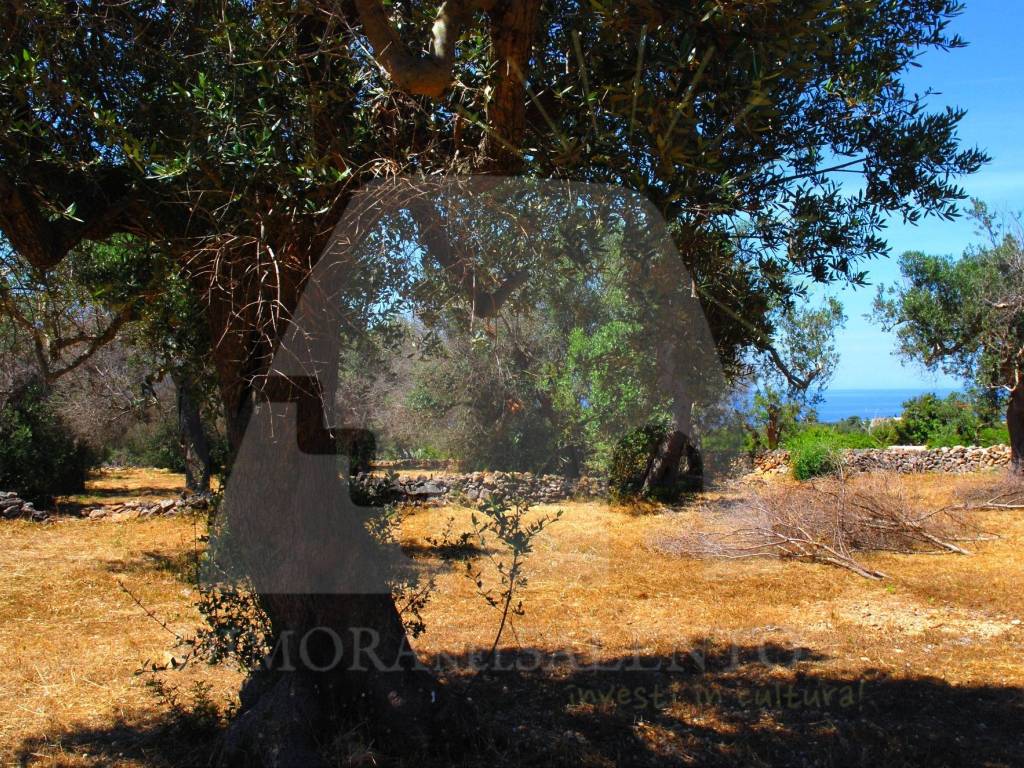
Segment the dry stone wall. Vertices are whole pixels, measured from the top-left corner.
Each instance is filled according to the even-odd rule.
[[[118,520],[159,516],[173,516],[190,512],[196,512],[208,509],[209,500],[202,496],[190,496],[185,498],[173,499],[164,499],[155,501],[145,500],[136,500],[123,503],[84,509],[80,512],[81,516],[94,520],[99,519],[107,519]]]
[[[32,503],[24,500],[14,492],[0,492],[0,519],[26,519],[41,523],[48,518],[48,513],[42,510],[37,510]]]
[[[850,449],[843,451],[843,463],[848,472],[891,472],[903,474],[922,473],[942,473],[959,474],[1000,469],[1010,465],[1011,453],[1009,446],[1001,445],[987,448],[961,446],[931,449],[911,446],[899,446],[875,449]],[[781,474],[789,471],[789,453],[785,449],[764,454],[755,460],[755,471],[761,474]]]
[[[354,482],[378,496],[389,496],[399,502],[440,504],[457,502],[478,503],[494,498],[519,498],[535,504],[552,503],[575,499],[606,498],[608,493],[607,479],[597,477],[565,478],[561,476],[506,472],[478,472],[474,473],[426,475],[400,478],[394,475],[358,475]],[[1011,454],[1008,445],[988,448],[958,446],[951,448],[928,449],[915,447],[893,447],[881,449],[851,449],[843,452],[845,468],[851,472],[940,473],[968,473],[1005,468],[1010,464]],[[80,515],[89,519],[121,519],[169,516],[208,509],[208,499],[199,495],[184,498],[149,501],[141,500],[83,509]],[[42,522],[51,517],[47,512],[36,508],[13,492],[0,492],[0,519],[26,519]],[[763,454],[754,461],[754,472],[761,475],[785,473],[789,471],[789,452],[780,450]]]
[[[561,476],[513,472],[477,472],[471,473],[433,476],[421,475],[414,478],[383,478],[378,475],[359,474],[355,479],[355,483],[375,490],[378,494],[389,491],[395,500],[416,503],[428,502],[441,503],[464,501],[471,503],[486,501],[492,498],[519,498],[535,504],[550,503],[571,499],[607,496],[607,481],[601,478],[591,477],[568,479]]]

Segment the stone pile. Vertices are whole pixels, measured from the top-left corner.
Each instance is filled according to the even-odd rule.
[[[902,474],[925,473],[939,473],[960,474],[999,469],[1010,465],[1011,453],[1009,446],[999,445],[987,448],[959,446],[931,449],[913,446],[897,446],[875,449],[849,449],[842,452],[844,468],[853,472],[890,472]],[[759,474],[781,474],[789,471],[789,454],[785,449],[764,454],[755,460],[755,471]]]
[[[7,519],[27,519],[37,522],[46,521],[49,517],[48,513],[42,510],[37,510],[31,502],[25,501],[14,492],[0,492],[0,518]]]
[[[156,501],[142,500],[135,500],[118,504],[82,509],[80,515],[91,520],[105,519],[110,520],[118,520],[142,518],[147,518],[157,516],[173,516],[204,509],[208,507],[208,500],[200,496],[194,496],[178,499],[165,499]]]
[[[514,472],[476,472],[462,474],[429,476],[423,475],[413,478],[393,478],[386,480],[377,475],[360,474],[353,480],[357,484],[380,491],[382,483],[387,483],[392,496],[399,501],[418,503],[428,502],[443,503],[462,501],[478,503],[494,498],[519,498],[534,504],[551,503],[572,499],[607,496],[607,481],[600,478],[583,477],[578,479],[568,479],[561,476]]]

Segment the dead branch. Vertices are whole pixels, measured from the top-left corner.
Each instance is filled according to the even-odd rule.
[[[918,512],[899,477],[882,475],[856,481],[839,478],[801,487],[761,491],[731,507],[725,529],[661,542],[660,547],[679,554],[728,559],[774,557],[826,564],[846,569],[865,578],[884,579],[887,575],[860,562],[856,554],[866,552],[888,552],[904,554],[946,554],[971,555],[959,542],[989,539],[960,515],[962,507],[956,505]]]

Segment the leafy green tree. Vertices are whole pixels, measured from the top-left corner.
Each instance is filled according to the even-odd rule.
[[[644,348],[643,329],[638,323],[621,320],[611,320],[588,333],[583,329],[574,329],[570,336],[565,362],[556,381],[555,407],[573,427],[579,442],[591,450],[590,462],[598,469],[607,469],[612,448],[620,438],[632,430],[660,417],[661,422],[668,419],[667,403],[660,399],[652,381],[651,351]]]
[[[822,401],[824,391],[832,379],[839,357],[835,344],[835,332],[846,322],[841,305],[834,299],[828,299],[820,309],[811,310],[789,307],[778,310],[774,319],[775,333],[769,352],[758,354],[754,366],[756,386],[753,404],[754,425],[751,429],[759,443],[762,437],[768,450],[774,450],[811,408]]]
[[[985,157],[958,144],[959,109],[929,110],[925,97],[907,93],[898,78],[924,50],[963,45],[946,27],[961,8],[954,0],[803,0],[774,4],[728,4],[710,0],[681,4],[453,0],[440,6],[361,0],[338,5],[253,2],[170,4],[154,0],[64,4],[37,0],[0,8],[0,228],[16,251],[42,273],[56,268],[80,243],[129,234],[155,244],[182,267],[203,297],[229,439],[237,448],[268,380],[270,362],[334,222],[352,195],[377,178],[408,174],[433,178],[465,173],[528,174],[620,184],[651,200],[665,221],[692,282],[673,286],[668,264],[650,278],[654,289],[698,295],[727,367],[772,336],[766,311],[775,301],[800,293],[803,280],[862,282],[859,259],[885,253],[877,230],[887,213],[951,216],[961,193],[955,177],[976,170]],[[232,754],[288,754],[295,763],[318,763],[305,722],[324,722],[353,701],[371,709],[389,741],[421,735],[437,688],[408,662],[395,671],[352,674],[352,664],[276,677],[231,734]],[[389,596],[260,596],[274,632],[304,635],[312,628],[374,627],[380,657],[411,659],[398,612]],[[474,313],[488,314],[523,290],[544,265],[513,251],[496,263],[479,263],[468,253],[433,247],[417,229],[422,247],[408,251],[406,273],[473,295]],[[355,512],[341,516],[347,536],[289,553],[279,564],[330,562],[364,536]],[[683,445],[691,408],[675,397],[672,429],[659,452],[655,482],[669,475]],[[259,552],[281,523],[256,514],[233,533]],[[670,379],[688,344],[665,326],[658,371]],[[354,276],[347,286],[371,305],[391,286]],[[292,488],[304,480],[270,465],[258,479],[275,488]],[[835,182],[836,172],[859,173],[865,185],[853,192]],[[321,420],[307,419],[299,434],[319,440]],[[310,658],[332,653],[322,632]],[[428,37],[426,54],[411,39]]]
[[[896,438],[901,444],[940,447],[944,445],[973,445],[979,443],[984,424],[970,401],[962,395],[954,393],[943,399],[929,393],[903,403],[902,417],[895,425]]]
[[[53,384],[77,370],[111,341],[134,316],[141,303],[138,295],[127,301],[103,302],[95,287],[84,275],[91,267],[87,254],[77,253],[54,269],[44,273],[37,271],[0,237],[0,344],[0,360],[4,364],[0,376],[0,389],[6,397],[16,397],[22,385],[31,382],[49,389]]]
[[[407,395],[410,417],[421,424],[432,437],[431,444],[444,456],[457,459],[469,470],[504,470],[554,472],[558,457],[557,434],[545,393],[538,389],[539,365],[526,352],[541,352],[542,344],[525,344],[522,337],[512,340],[503,328],[493,337],[484,332],[449,334],[418,362],[412,373],[413,388]]]
[[[75,438],[48,396],[49,388],[37,378],[23,383],[17,397],[0,406],[0,488],[16,492],[26,499],[40,505],[52,503],[54,496],[82,491],[88,471],[96,462],[96,458],[85,444]]]
[[[973,215],[989,236],[989,245],[969,249],[961,258],[931,256],[918,252],[906,252],[900,260],[903,283],[879,290],[875,305],[875,315],[885,328],[896,332],[902,356],[976,384],[980,389],[1003,393],[1007,399],[1006,418],[1014,466],[1021,467],[1024,460],[1024,244],[1020,229],[1014,222],[1002,223],[993,218],[982,204],[976,202]]]

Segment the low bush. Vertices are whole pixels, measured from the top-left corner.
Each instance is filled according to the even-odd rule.
[[[793,474],[796,479],[803,480],[836,473],[841,467],[842,453],[846,449],[879,447],[879,443],[873,436],[865,432],[853,431],[841,431],[825,425],[811,425],[787,440],[785,446],[790,453],[790,460]]]
[[[181,449],[177,421],[173,416],[161,414],[152,421],[136,423],[126,432],[116,449],[118,462],[129,466],[161,468],[176,472],[185,472],[184,456]]]
[[[884,447],[898,445],[900,441],[898,429],[898,422],[894,420],[885,420],[876,426],[870,429],[870,434],[880,447]]]
[[[1007,426],[1005,425],[987,427],[983,428],[979,431],[977,445],[984,447],[989,447],[997,445],[1008,445],[1010,441],[1009,432]]]
[[[114,444],[108,446],[104,459],[108,464],[117,466],[152,467],[180,473],[185,472],[185,457],[181,445],[177,417],[171,412],[158,412],[147,420],[134,423],[124,432]],[[209,444],[213,472],[224,469],[229,452],[226,437],[211,425],[206,423],[206,433]]]
[[[646,471],[658,447],[666,435],[666,428],[663,424],[654,423],[632,430],[618,440],[612,451],[608,472],[609,492],[613,498],[624,499],[639,496]]]
[[[899,443],[913,445],[926,445],[932,448],[972,445],[988,446],[1008,442],[1008,434],[1004,426],[993,422],[996,413],[983,401],[973,400],[954,392],[943,400],[931,393],[906,401],[901,419],[895,425],[896,436]]]
[[[98,461],[98,457],[82,442],[75,438],[48,397],[45,387],[38,383],[30,383],[0,409],[0,490],[15,491],[22,497],[40,506],[49,506],[54,496],[82,491],[89,471]]]

